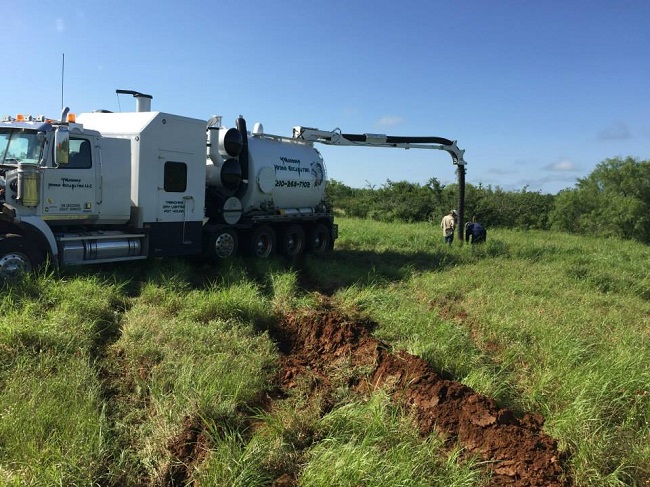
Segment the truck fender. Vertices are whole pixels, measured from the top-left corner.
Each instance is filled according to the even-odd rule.
[[[27,231],[29,235],[38,240],[45,250],[49,252],[53,264],[58,265],[58,246],[54,235],[50,227],[41,219],[35,216],[23,216],[20,220],[20,225]]]

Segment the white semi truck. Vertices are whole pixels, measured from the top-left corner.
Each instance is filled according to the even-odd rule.
[[[127,261],[159,256],[200,255],[214,261],[227,258],[242,250],[258,257],[267,257],[277,250],[290,257],[306,251],[321,255],[331,250],[338,235],[331,208],[325,200],[326,168],[320,153],[312,146],[315,142],[337,145],[442,149],[450,153],[455,164],[464,167],[463,153],[452,140],[435,137],[393,137],[382,135],[349,135],[295,126],[292,138],[265,134],[260,123],[249,133],[241,115],[233,128],[224,127],[219,116],[206,121],[151,110],[152,96],[128,90],[116,91],[136,97],[136,112],[114,113],[103,110],[74,116],[65,108],[59,120],[25,116],[5,117],[0,126],[0,279],[33,270],[48,260],[55,266]]]

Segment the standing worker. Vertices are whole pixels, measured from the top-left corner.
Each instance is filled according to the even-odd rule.
[[[444,238],[445,243],[452,245],[454,238],[454,233],[456,221],[457,214],[455,210],[451,210],[451,211],[448,215],[444,216],[441,222],[441,226]]]

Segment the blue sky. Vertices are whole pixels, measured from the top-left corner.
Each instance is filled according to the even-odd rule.
[[[0,93],[0,115],[20,113],[58,117],[61,110],[61,63],[65,53],[64,104],[77,113],[99,109],[130,111],[136,104],[131,97],[115,95],[115,89],[130,89],[152,94],[152,109],[203,119],[219,113],[230,126],[241,113],[251,126],[259,120],[267,133],[290,135],[294,124],[346,132],[439,136],[457,140],[466,157],[468,183],[555,193],[588,175],[600,161],[616,156],[650,159],[650,3],[646,1],[542,1],[332,0],[325,2],[234,0],[41,2],[26,0],[3,3]],[[446,152],[320,146],[330,177],[353,187],[381,186],[388,180],[424,183],[434,176],[445,184],[456,182],[454,167]]]

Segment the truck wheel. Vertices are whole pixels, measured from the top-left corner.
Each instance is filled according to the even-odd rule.
[[[239,241],[237,233],[235,230],[226,228],[215,232],[211,232],[207,235],[206,248],[206,253],[207,257],[213,260],[221,260],[231,258],[237,253]]]
[[[9,234],[0,241],[0,280],[14,280],[25,274],[29,273],[36,269],[43,263],[44,259],[33,247],[31,243],[21,235]]]
[[[261,258],[267,258],[275,251],[276,245],[276,234],[272,227],[268,225],[261,225],[252,231],[250,243],[250,249],[253,256]]]
[[[326,253],[332,249],[332,241],[330,229],[325,225],[321,223],[317,224],[311,229],[308,243],[310,252],[317,255],[321,255]]]
[[[284,230],[282,240],[282,246],[281,250],[284,255],[288,257],[294,257],[300,255],[304,252],[306,244],[306,237],[305,232],[299,224],[291,224]]]

